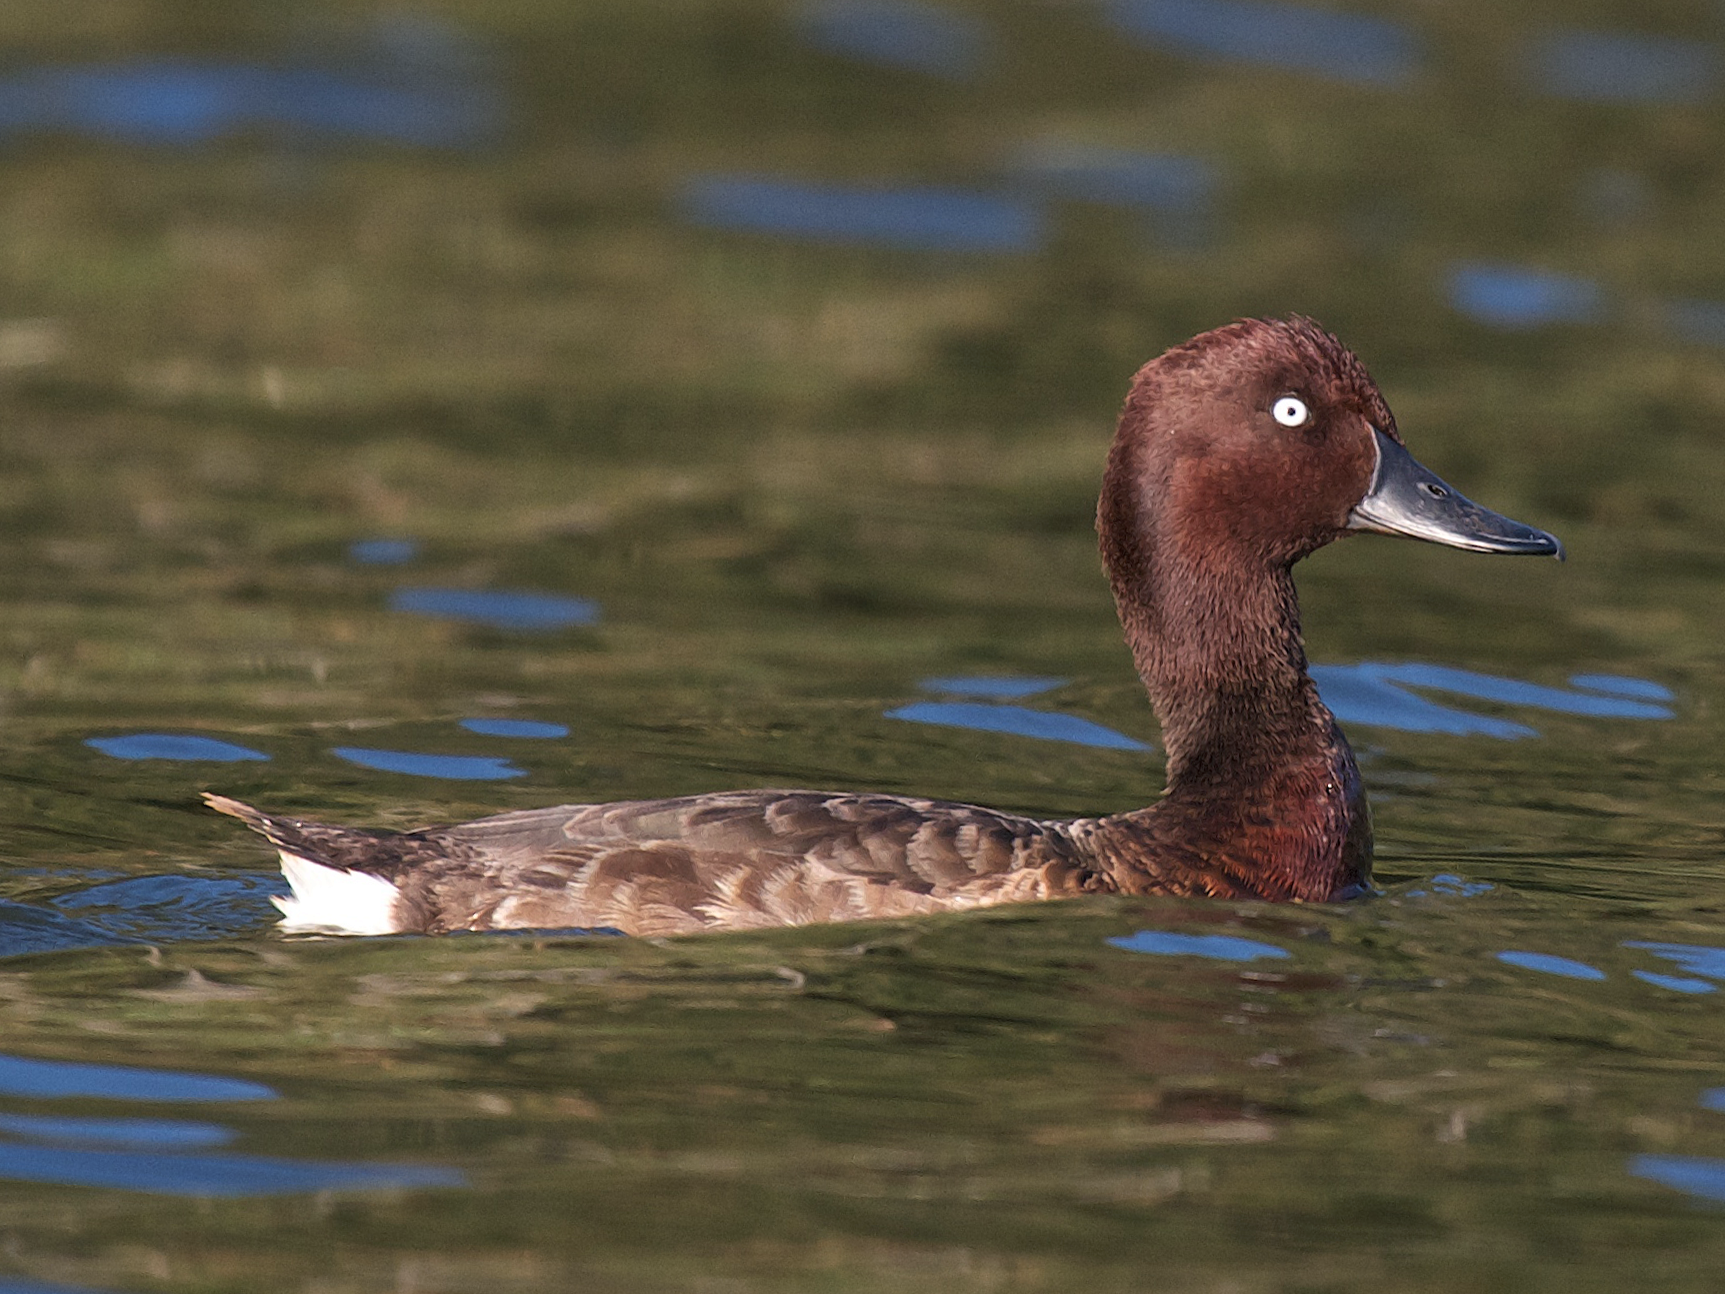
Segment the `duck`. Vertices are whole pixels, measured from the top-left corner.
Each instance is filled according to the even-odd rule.
[[[643,937],[911,916],[1102,894],[1333,903],[1373,894],[1371,812],[1352,750],[1309,676],[1292,567],[1322,546],[1367,531],[1485,553],[1564,556],[1555,536],[1476,505],[1420,464],[1407,448],[1386,400],[1358,357],[1312,318],[1241,318],[1172,347],[1135,373],[1106,460],[1096,518],[1101,558],[1132,658],[1160,724],[1166,760],[1165,792],[1151,805],[1100,817],[1051,821],[980,806],[890,794],[746,789],[668,799],[554,806],[405,831],[364,830],[269,813],[216,793],[204,796],[211,808],[240,819],[277,849],[291,895],[275,899],[287,931],[372,935],[522,929],[609,929]]]

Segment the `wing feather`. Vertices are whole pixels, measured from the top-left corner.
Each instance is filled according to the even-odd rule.
[[[647,934],[885,917],[1105,888],[1094,870],[1083,865],[1070,824],[1044,822],[972,806],[904,797],[791,791],[743,791],[665,800],[565,806],[508,813],[469,823],[397,833],[354,830],[263,813],[215,796],[211,805],[241,818],[280,847],[330,866],[386,877],[401,889],[397,915],[404,929],[431,931],[610,926]]]

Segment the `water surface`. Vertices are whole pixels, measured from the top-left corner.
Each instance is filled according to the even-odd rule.
[[[1444,12],[1250,3],[452,6],[373,21],[321,7],[198,10],[121,0],[49,31],[22,5],[0,12],[0,847],[0,1289],[100,1290],[1589,1291],[1712,1289],[1725,1266],[1724,750],[1725,405],[1716,220],[1725,192],[1716,13],[1597,5],[1574,30],[1472,2]],[[1334,908],[1107,898],[913,921],[655,942],[595,932],[346,940],[280,936],[270,850],[197,800],[208,789],[304,816],[396,829],[532,806],[791,785],[933,795],[1059,818],[1144,806],[1161,791],[1160,739],[1126,655],[1094,550],[1094,490],[1129,374],[1158,349],[1232,317],[1297,310],[1320,316],[1362,351],[1419,457],[1479,501],[1562,535],[1565,566],[1360,537],[1299,568],[1313,672],[1357,750],[1374,813],[1381,897]]]

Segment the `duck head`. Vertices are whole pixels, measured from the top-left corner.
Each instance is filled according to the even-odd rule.
[[[1555,537],[1474,504],[1411,457],[1379,388],[1356,356],[1314,321],[1297,316],[1284,320],[1244,320],[1200,335],[1146,364],[1135,377],[1111,452],[1099,520],[1111,580],[1131,582],[1135,572],[1117,561],[1126,554],[1108,540],[1124,534],[1179,543],[1194,560],[1258,566],[1287,566],[1350,531],[1373,531],[1416,538],[1474,551],[1563,556]]]
[[[1133,380],[1108,461],[1097,517],[1103,557],[1134,657],[1163,722],[1172,787],[1208,744],[1217,759],[1257,743],[1291,743],[1290,728],[1312,727],[1316,694],[1308,679],[1290,567],[1317,549],[1350,533],[1375,530],[1482,552],[1563,555],[1555,537],[1477,506],[1420,465],[1408,452],[1380,390],[1355,355],[1314,321],[1297,316],[1284,320],[1243,320],[1198,336],[1146,364]]]

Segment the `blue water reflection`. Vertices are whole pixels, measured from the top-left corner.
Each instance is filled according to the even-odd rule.
[[[1014,178],[1049,197],[1129,208],[1153,213],[1156,218],[1151,228],[1157,238],[1167,246],[1188,249],[1204,246],[1213,230],[1213,200],[1219,187],[1219,173],[1212,161],[1187,155],[1151,153],[1043,142],[1022,148],[1009,165]]]
[[[1455,874],[1445,873],[1434,875],[1428,883],[1429,889],[1409,890],[1405,897],[1425,897],[1431,894],[1447,897],[1472,898],[1493,891],[1496,887],[1490,882],[1471,882]]]
[[[269,755],[230,742],[194,735],[151,733],[136,733],[110,737],[87,738],[84,744],[112,757],[125,760],[162,760],[230,762],[270,760]]]
[[[391,565],[408,563],[418,555],[419,547],[416,541],[401,539],[374,539],[354,542],[348,548],[348,557],[357,563],[372,565]]]
[[[208,939],[255,926],[270,914],[269,895],[279,892],[279,881],[263,876],[218,877],[168,874],[111,881],[57,896],[49,902],[55,909],[76,913],[80,921],[90,923],[103,932],[131,939],[159,941]],[[80,940],[63,946],[81,946],[88,941]],[[4,947],[4,934],[0,932],[0,947]]]
[[[1030,202],[952,188],[903,186],[848,187],[756,176],[703,176],[686,182],[678,197],[682,212],[693,224],[716,229],[761,233],[825,243],[919,251],[996,253],[1033,251],[1043,242],[1044,222],[1040,208]]]
[[[1165,956],[1194,956],[1233,962],[1287,958],[1292,955],[1286,950],[1271,944],[1236,936],[1214,935],[1196,935],[1144,930],[1129,936],[1111,937],[1106,942],[1111,945],[1128,951]]]
[[[0,1142],[0,1178],[67,1185],[93,1186],[160,1194],[225,1198],[351,1190],[461,1187],[467,1182],[456,1170],[431,1166],[306,1161],[257,1156],[110,1150]]]
[[[39,1098],[92,1098],[182,1102],[220,1102],[278,1100],[278,1093],[270,1087],[250,1081],[197,1073],[33,1059],[0,1054],[0,1096]]]
[[[460,727],[475,734],[516,739],[556,739],[568,736],[570,729],[564,725],[546,722],[500,718],[462,718]]]
[[[431,1166],[286,1159],[226,1153],[197,1153],[232,1142],[239,1134],[221,1125],[193,1121],[138,1118],[69,1117],[0,1113],[0,1133],[20,1140],[0,1141],[0,1178],[67,1185],[85,1185],[173,1195],[231,1197],[343,1190],[463,1186],[466,1179],[454,1170]],[[0,1056],[0,1095],[42,1099],[91,1098],[165,1102],[243,1102],[279,1099],[275,1090],[257,1083],[213,1075]]]
[[[1397,86],[1409,80],[1421,66],[1421,47],[1413,32],[1401,23],[1382,18],[1246,0],[1113,0],[1108,9],[1114,24],[1134,38],[1183,53],[1281,67],[1340,80],[1384,86]]]
[[[502,780],[525,776],[527,772],[501,758],[482,756],[463,756],[352,747],[337,747],[331,753],[350,763],[380,771],[426,777],[460,780]]]
[[[1707,98],[1717,88],[1720,78],[1720,53],[1711,45],[1697,41],[1615,32],[1573,31],[1549,34],[1536,42],[1530,52],[1530,65],[1537,84],[1546,92],[1568,98],[1597,102],[1691,103]]]
[[[1623,947],[1651,952],[1655,956],[1675,963],[1681,970],[1713,980],[1725,981],[1725,948],[1652,941],[1624,941]]]
[[[1665,323],[1670,330],[1685,340],[1712,345],[1725,345],[1725,301],[1696,299],[1680,299],[1666,302],[1663,307]]]
[[[229,1144],[238,1136],[234,1130],[216,1124],[139,1118],[68,1118],[0,1113],[0,1131],[31,1139],[100,1146],[171,1149],[207,1148]]]
[[[83,1286],[71,1286],[27,1279],[0,1277],[0,1294],[104,1294],[104,1292]]]
[[[1152,749],[1144,743],[1081,717],[1062,713],[1031,710],[1026,707],[965,702],[918,702],[886,712],[885,717],[921,723],[1016,735],[1110,749],[1140,751]]]
[[[1581,323],[1597,319],[1603,313],[1604,295],[1599,283],[1587,278],[1498,263],[1464,262],[1451,267],[1447,289],[1452,306],[1462,313],[1489,326],[1509,330],[1520,330],[1553,323]]]
[[[127,937],[114,934],[102,926],[70,917],[48,909],[0,899],[0,957],[19,956],[74,947],[98,947],[134,942]]]
[[[515,631],[534,631],[596,624],[601,613],[597,603],[587,599],[495,589],[482,590],[420,587],[406,587],[395,590],[389,598],[390,610],[487,625],[496,628]]]
[[[1574,674],[1568,680],[1571,686],[1635,699],[1656,702],[1669,702],[1675,700],[1675,694],[1670,689],[1655,681],[1615,675],[1593,674]]]
[[[1443,706],[1406,690],[1415,686],[1489,701],[1582,716],[1648,720],[1673,718],[1673,710],[1650,699],[1633,699],[1625,693],[1632,685],[1637,698],[1670,699],[1670,693],[1655,683],[1584,674],[1571,681],[1587,679],[1589,691],[1571,691],[1444,666],[1412,662],[1395,663],[1365,662],[1347,666],[1317,665],[1310,668],[1324,702],[1343,723],[1391,727],[1407,731],[1488,736],[1511,739],[1538,735],[1535,729],[1520,723]]]
[[[1526,951],[1510,950],[1496,953],[1497,960],[1516,967],[1561,977],[1590,981],[1602,981],[1608,978],[1605,973],[1590,965],[1554,955]]]
[[[1065,678],[1025,676],[956,676],[925,679],[918,684],[923,690],[955,695],[972,696],[1008,700],[1019,699],[1054,689],[1070,681]]]
[[[1725,1087],[1717,1087],[1704,1090],[1699,1098],[1699,1103],[1702,1108],[1714,1111],[1725,1112]]]
[[[1630,975],[1639,980],[1668,990],[1692,994],[1711,993],[1717,991],[1717,985],[1705,980],[1665,975],[1633,968]]]
[[[1630,1158],[1627,1170],[1632,1176],[1650,1180],[1705,1200],[1725,1202],[1725,1160],[1665,1154],[1643,1154]]]
[[[972,16],[912,0],[810,0],[796,15],[797,26],[804,39],[816,48],[861,61],[958,80],[973,78],[983,65],[988,36],[988,28]]]
[[[431,81],[394,67],[354,68],[279,66],[239,62],[141,59],[127,62],[41,69],[0,77],[0,135],[47,131],[79,133],[122,142],[181,146],[201,144],[252,130],[271,130],[297,136],[358,138],[415,146],[474,146],[492,141],[502,129],[503,104],[491,88],[469,81]]]
[[[1042,142],[1022,148],[1010,163],[1013,174],[1054,195],[1085,201],[1184,214],[1201,212],[1209,206],[1219,186],[1219,173],[1213,161],[1188,155],[1153,153]]]

